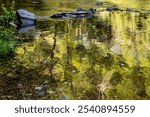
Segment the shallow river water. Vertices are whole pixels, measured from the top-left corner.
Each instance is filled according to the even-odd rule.
[[[150,99],[150,31],[149,27],[150,21],[150,16],[149,12],[150,4],[150,0],[114,0],[98,0],[100,1],[92,0],[40,0],[16,0],[16,9],[22,8],[34,12],[37,16],[41,16],[37,22],[36,27],[29,27],[32,29],[25,33],[17,30],[20,36],[18,37],[21,42],[16,48],[14,57],[9,59],[0,61],[0,99],[76,99]],[[137,12],[114,11],[112,12],[105,11],[97,13],[93,18],[71,19],[53,20],[55,19],[43,19],[42,16],[50,16],[55,13],[75,10],[80,7],[85,9],[94,8],[98,10],[105,9],[109,6],[117,6],[124,9],[129,8],[137,9],[142,11],[141,13]],[[0,3],[9,4],[6,1],[0,0]]]

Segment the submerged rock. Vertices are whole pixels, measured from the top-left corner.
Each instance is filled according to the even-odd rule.
[[[62,95],[60,99],[63,100],[69,100],[71,98],[68,96]]]
[[[80,8],[78,9],[76,10],[78,11],[72,12],[68,12],[55,14],[50,17],[51,18],[77,18],[88,17],[92,17],[96,12],[96,10],[91,8],[89,10],[85,10]]]
[[[37,90],[42,90],[44,88],[42,86],[38,86],[34,89]]]
[[[107,9],[106,10],[110,12],[111,11],[119,11],[120,9],[120,11],[122,10],[117,7],[107,7]]]
[[[13,74],[12,73],[8,73],[7,76],[9,77],[13,77]]]
[[[44,96],[45,94],[45,90],[44,86],[37,86],[36,88],[35,86],[36,93],[40,96]]]

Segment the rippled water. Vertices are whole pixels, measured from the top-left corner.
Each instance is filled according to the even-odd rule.
[[[115,11],[111,12],[104,11],[98,13],[91,19],[86,18],[78,19],[67,19],[63,20],[41,19],[37,21],[36,27],[31,27],[31,30],[26,33],[20,33],[19,40],[21,40],[21,44],[16,49],[16,53],[15,57],[7,60],[0,60],[0,99],[150,99],[150,28],[149,30],[150,15],[146,13],[128,12]],[[16,5],[17,9],[24,8],[29,10],[40,16],[49,16],[54,13],[74,10],[80,7],[87,9],[91,7],[98,9],[104,9],[109,6],[118,6],[122,8],[132,8],[148,10],[149,0],[140,1],[142,0],[136,0],[125,2],[122,0],[108,0],[101,4],[94,0],[79,0],[79,2],[67,0],[57,0],[53,1],[49,0],[49,2],[43,0],[42,4],[37,2],[26,1],[18,2],[20,0],[16,0]]]

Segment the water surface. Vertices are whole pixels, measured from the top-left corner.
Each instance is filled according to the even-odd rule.
[[[109,12],[105,11],[97,13],[93,18],[72,19],[58,20],[50,19],[38,20],[37,23],[36,28],[26,33],[20,33],[18,40],[20,40],[20,44],[16,49],[14,58],[0,61],[0,99],[150,99],[150,31],[149,26],[150,18],[149,14],[133,12],[123,12],[119,11],[115,12]],[[78,2],[75,0],[60,0],[50,1],[36,2],[32,2],[28,0],[19,2],[19,0],[16,0],[16,9],[23,8],[31,11],[40,16],[49,16],[55,13],[75,10],[80,7],[87,9],[91,7],[98,9],[116,5],[122,8],[132,8],[148,10],[149,2],[148,0],[141,1],[139,0],[133,0],[128,2],[120,0],[112,1],[114,0],[108,0],[102,4],[96,4],[97,0],[79,0]]]

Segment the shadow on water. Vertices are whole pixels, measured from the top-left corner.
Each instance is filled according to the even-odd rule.
[[[150,99],[150,53],[149,51],[150,47],[149,36],[150,36],[148,24],[149,24],[150,16],[145,14],[130,12],[121,12],[104,12],[98,13],[95,17],[91,18],[56,20],[38,21],[35,29],[24,34],[20,34],[19,40],[20,44],[15,50],[16,55],[12,59],[0,61],[0,99]]]

